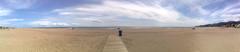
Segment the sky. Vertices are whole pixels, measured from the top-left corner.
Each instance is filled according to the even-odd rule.
[[[93,27],[116,26],[146,26],[169,27],[190,27],[198,25],[208,24],[213,23],[229,21],[236,21],[240,20],[240,0],[0,0],[0,26],[23,27]]]

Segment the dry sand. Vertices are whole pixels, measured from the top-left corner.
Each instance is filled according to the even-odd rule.
[[[98,29],[87,30],[87,29],[82,30],[78,30],[60,29],[17,29],[15,30],[1,30],[0,35],[0,52],[101,52],[104,46],[106,41],[109,34],[112,34],[112,32],[108,30],[105,30],[101,31]]]
[[[191,30],[191,28],[153,28],[149,28],[147,29],[131,29],[125,30],[125,35],[123,38],[124,41],[127,47],[129,52],[240,52],[240,31],[239,29],[215,28],[203,28],[195,30]]]
[[[240,29],[218,28],[202,28],[195,30],[191,30],[191,28],[124,28],[123,30],[124,32],[124,36],[120,38],[122,38],[122,40],[127,48],[127,52],[240,52]],[[4,30],[0,30],[0,52],[101,52],[104,50],[104,46],[107,45],[109,35],[113,35],[117,34],[113,31],[115,30],[107,29],[90,29],[84,28],[86,29],[69,30],[71,29],[26,29]],[[113,44],[108,44],[111,45]]]

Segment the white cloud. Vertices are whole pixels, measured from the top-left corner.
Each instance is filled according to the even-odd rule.
[[[25,19],[21,19],[13,18],[14,19],[3,18],[3,16],[7,16],[11,14],[11,13],[14,11],[9,9],[3,8],[0,6],[0,26],[6,26],[10,24],[12,23],[10,22],[23,21]]]
[[[0,24],[1,25],[7,26],[8,25],[12,24],[12,22],[23,21],[25,20],[23,19],[18,19],[14,18],[16,19],[1,19]]]
[[[2,20],[8,22],[19,21],[23,21],[25,19],[18,19],[14,18],[16,19],[10,19]]]
[[[240,19],[240,13],[239,15],[240,11],[239,13],[240,9],[239,6],[240,6],[239,2],[240,3],[239,1],[237,4],[232,4],[228,6],[225,7],[225,8],[218,10],[216,10],[213,14],[212,12],[211,17],[218,18],[224,21],[239,21]]]
[[[35,22],[31,22],[30,25],[32,25],[36,27],[59,27],[72,26],[70,24],[63,22],[59,22],[45,21],[33,21]]]
[[[195,13],[200,16],[202,17],[205,16],[210,16],[208,15],[212,13],[212,12],[204,8],[204,7],[209,5],[210,4],[220,2],[224,2],[224,0],[177,0],[178,2],[183,4],[189,7],[191,12],[194,13]]]
[[[9,15],[12,11],[13,10],[5,9],[0,7],[0,16],[5,16]]]
[[[182,14],[173,7],[175,6],[167,5],[168,6],[164,5],[164,6],[160,3],[164,1],[160,1],[156,0],[148,4],[143,2],[132,2],[113,0],[106,0],[102,3],[104,4],[97,4],[99,5],[94,4],[92,5],[78,6],[61,9],[57,9],[52,12],[55,12],[62,16],[73,17],[73,19],[79,19],[74,21],[84,22],[82,20],[87,18],[91,19],[94,18],[94,20],[89,20],[92,21],[100,21],[106,23],[113,24],[119,22],[124,21],[123,17],[131,19],[144,19],[158,21],[152,23],[157,23],[161,26],[167,26],[165,25],[172,26],[170,25],[181,26],[192,26],[197,25],[204,24],[208,23],[208,21],[201,19],[194,18],[188,17]],[[197,8],[201,11],[198,12],[205,13],[209,13],[201,8]],[[140,23],[145,21],[138,21]],[[61,19],[62,21],[66,19]],[[130,25],[135,25],[134,23]],[[122,21],[117,21],[120,20]],[[113,22],[108,22],[111,21]],[[157,24],[152,24],[155,25]],[[73,21],[72,19],[71,21]],[[130,21],[129,23],[131,23]],[[143,23],[142,25],[144,25]]]

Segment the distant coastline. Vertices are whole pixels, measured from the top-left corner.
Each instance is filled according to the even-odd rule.
[[[198,27],[223,27],[236,28],[240,28],[240,21],[230,21],[226,22],[222,22],[210,24],[203,25],[195,26]]]

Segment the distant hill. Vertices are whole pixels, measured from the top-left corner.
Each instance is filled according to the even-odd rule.
[[[230,21],[226,22],[222,22],[211,24],[201,25],[196,27],[230,27],[239,28],[240,26],[240,21]]]

